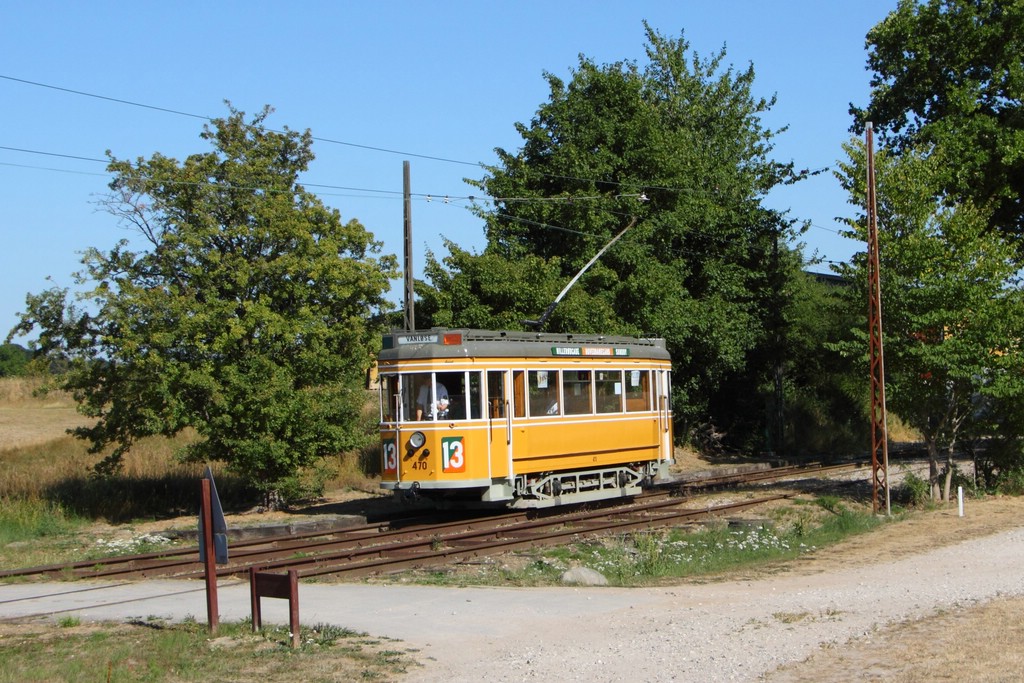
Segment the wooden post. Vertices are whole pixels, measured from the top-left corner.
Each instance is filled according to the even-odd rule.
[[[288,571],[287,575],[262,572],[256,567],[250,567],[250,591],[252,611],[252,627],[254,632],[262,628],[262,622],[260,598],[265,597],[285,599],[289,600],[289,624],[291,635],[291,643],[293,648],[298,648],[300,644],[300,636],[297,571],[293,569]]]
[[[217,584],[212,516],[211,489],[210,479],[202,478],[201,520],[203,532],[204,554],[204,569],[206,588],[208,623],[211,635],[216,635],[219,627]]]
[[[413,265],[411,184],[410,175],[410,161],[403,161],[403,194],[404,218],[403,223],[404,245],[404,326],[407,331],[416,329],[414,307],[414,278]]]

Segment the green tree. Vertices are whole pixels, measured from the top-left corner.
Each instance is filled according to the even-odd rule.
[[[876,154],[880,265],[888,407],[923,435],[929,454],[932,498],[949,500],[956,446],[966,437],[997,431],[997,414],[1024,399],[1024,358],[1018,349],[1024,336],[1024,293],[1011,244],[1000,234],[988,229],[988,213],[968,201],[942,203],[935,200],[949,160],[937,149],[925,154],[910,149],[897,156],[882,150]],[[836,173],[855,205],[864,206],[866,180],[864,144],[852,143],[845,146],[849,158]],[[845,271],[861,303],[867,302],[866,255],[862,253]],[[849,220],[853,236],[866,241],[866,216]],[[847,350],[863,354],[867,348],[866,326],[857,330],[861,343]]]
[[[0,344],[0,377],[7,377],[16,376],[24,374],[31,358],[31,352],[27,349],[18,344],[12,343]]]
[[[858,300],[851,305],[848,285],[844,280],[806,273],[787,281],[787,293],[782,313],[785,318],[785,363],[782,382],[785,401],[787,452],[801,454],[839,454],[861,451],[866,447],[868,416],[864,406],[868,387],[859,357],[841,353],[839,349],[850,342],[852,329],[863,327],[866,302]]]
[[[753,96],[754,70],[723,67],[724,50],[707,60],[691,53],[685,39],[667,39],[647,26],[647,63],[619,62],[602,66],[583,56],[568,82],[546,73],[550,94],[529,124],[515,124],[524,144],[516,151],[497,150],[499,164],[475,184],[494,202],[476,207],[486,222],[487,245],[480,255],[455,250],[442,267],[427,269],[437,294],[426,294],[425,323],[465,324],[492,323],[521,328],[523,318],[537,319],[555,296],[601,248],[636,219],[635,225],[588,270],[550,316],[547,326],[551,330],[666,336],[674,361],[674,404],[682,435],[707,422],[728,433],[736,445],[750,446],[748,435],[761,433],[760,425],[747,424],[747,415],[763,415],[764,396],[757,394],[767,368],[751,361],[771,361],[761,348],[772,338],[778,293],[800,260],[786,249],[790,222],[761,206],[760,199],[776,184],[795,181],[802,174],[769,158],[775,134],[760,123],[774,101]]]
[[[148,435],[172,435],[191,427],[200,437],[185,448],[185,457],[199,461],[221,460],[265,492],[273,492],[281,481],[322,456],[348,449],[358,443],[357,419],[365,396],[361,386],[378,342],[373,315],[389,306],[383,297],[397,268],[394,256],[375,256],[381,247],[356,219],[345,222],[300,185],[299,176],[313,160],[311,133],[269,131],[263,124],[271,110],[267,108],[247,122],[238,110],[205,126],[201,135],[214,149],[179,162],[159,154],[133,162],[111,158],[108,170],[115,175],[105,207],[137,232],[147,248],[136,251],[124,240],[109,251],[87,250],[77,282],[88,287],[77,304],[66,289],[55,288],[27,297],[27,309],[14,332],[39,332],[38,349],[70,361],[61,386],[73,392],[83,412],[99,421],[76,431],[97,452],[114,447],[97,467],[100,472],[112,471],[135,440]]]
[[[870,103],[864,108],[850,107],[855,119],[854,132],[863,132],[865,122],[871,121],[887,143],[897,152],[933,145],[943,147],[950,162],[938,175],[937,192],[991,208],[990,225],[1021,241],[1024,236],[1024,152],[1024,3],[1019,0],[900,0],[897,8],[867,34],[868,68],[874,72]]]
[[[448,255],[440,262],[428,251],[425,274],[434,286],[421,285],[418,289],[421,299],[415,311],[425,326],[460,326],[484,329],[520,329],[524,320],[533,318],[556,296],[560,283],[558,265],[531,254],[517,260],[504,259],[491,251],[478,256],[462,249],[452,242],[444,240]]]

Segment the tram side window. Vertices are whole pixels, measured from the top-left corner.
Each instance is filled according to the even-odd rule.
[[[504,418],[506,414],[505,391],[505,371],[487,371],[487,385],[488,407],[487,414],[490,419]]]
[[[592,410],[591,370],[568,370],[563,372],[563,389],[564,413],[568,415],[590,414]]]
[[[635,412],[651,410],[651,392],[650,372],[643,370],[627,370],[625,374],[626,378],[626,412]]]
[[[596,405],[598,413],[617,413],[622,412],[623,387],[622,380],[622,372],[618,370],[614,371],[598,370],[595,374]]]
[[[526,387],[525,372],[521,370],[517,370],[513,372],[513,415],[518,418],[526,417]]]
[[[558,390],[559,384],[559,370],[530,370],[528,379],[529,409],[531,416],[559,415],[559,408]]]
[[[383,375],[379,377],[381,418],[381,422],[391,422],[395,421],[394,411],[396,407],[395,401],[395,397],[398,393],[397,375]]]

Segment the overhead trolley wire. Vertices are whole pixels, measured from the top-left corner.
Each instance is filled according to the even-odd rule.
[[[0,145],[0,149],[25,153],[49,156],[72,159],[104,163],[108,163],[110,160],[59,153],[41,151]]]
[[[0,74],[1,79],[86,97],[172,114],[189,117],[210,122],[216,118],[209,116],[117,98],[29,80]],[[470,162],[436,156],[415,153],[327,138],[311,136],[316,141],[379,152],[413,157],[456,164],[468,165],[478,167],[484,165],[479,162]]]
[[[84,91],[0,74],[0,79],[91,98],[167,113],[174,114],[211,122],[216,118],[198,114]],[[495,166],[481,162],[473,162],[358,143],[317,136],[312,136],[312,140],[383,153],[392,154],[441,162],[477,167],[487,169]],[[627,185],[635,187],[639,184],[632,181],[628,183],[545,173],[531,170],[531,172],[545,177],[621,187]],[[677,188],[655,185],[643,185],[646,189],[680,192],[707,192],[702,188]]]
[[[210,122],[216,118],[181,110],[144,103],[26,79],[0,74],[0,79],[32,86],[134,107],[192,118]],[[413,193],[413,197],[427,202],[440,201],[446,203],[485,201],[495,203],[558,202],[573,203],[578,201],[599,200],[613,198],[606,195],[572,197],[480,197],[473,195],[459,195],[431,193]],[[660,185],[648,185],[635,182],[623,182],[548,173],[527,169],[531,172],[543,177],[619,187],[642,187],[643,191],[633,194],[615,194],[614,198],[638,198],[642,201],[647,199],[645,192],[651,190],[697,194],[709,192],[704,188],[682,188]],[[314,141],[385,153],[434,161],[492,169],[493,165],[412,152],[318,136],[311,136]],[[383,190],[313,183],[299,183],[304,187],[400,196],[404,193],[396,190]],[[104,159],[27,149],[0,145],[0,149],[25,153],[103,163],[109,163],[109,159]],[[500,218],[512,219],[527,223],[533,223],[539,227],[582,234],[586,233],[548,224],[515,218],[507,214],[498,214]],[[810,227],[842,235],[839,231],[811,223]],[[0,165],[26,167],[21,165],[0,162]],[[59,169],[35,167],[41,170],[63,171]]]

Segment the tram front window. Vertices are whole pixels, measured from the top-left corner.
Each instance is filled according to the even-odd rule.
[[[459,372],[447,373],[417,373],[403,375],[403,410],[405,418],[416,421],[433,420],[466,420],[470,403],[480,404],[479,377],[475,378],[472,391],[467,391],[466,374]]]
[[[395,398],[398,394],[397,375],[384,375],[379,377],[380,391],[381,422],[391,422],[395,421],[395,416],[394,411],[396,407]]]

